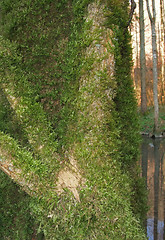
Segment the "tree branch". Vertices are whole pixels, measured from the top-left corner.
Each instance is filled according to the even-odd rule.
[[[127,23],[126,28],[130,26],[132,19],[136,6],[136,4],[134,0],[131,0],[131,8],[129,16],[129,19]]]
[[[31,153],[26,151],[25,149],[20,148],[18,144],[13,138],[6,134],[0,131],[0,169],[10,177],[13,181],[17,183],[22,187],[24,191],[31,195],[32,193],[37,191],[37,186],[39,179],[39,177],[35,174],[27,171],[28,166],[35,163],[35,162]],[[26,165],[26,173],[22,172],[25,167]],[[32,180],[34,177],[36,181]],[[21,163],[20,159],[22,159]],[[31,173],[33,176],[32,178]]]
[[[149,6],[149,2],[150,1],[146,0],[147,8],[148,13],[150,21],[151,21],[152,24],[153,21],[153,17],[151,13],[151,11]]]
[[[153,14],[153,18],[155,22],[156,20],[156,11],[155,4],[155,0],[152,0],[152,4]]]
[[[11,106],[14,110],[28,138],[28,140],[35,154],[39,154],[44,161],[49,163],[52,161],[58,165],[60,156],[57,153],[57,146],[56,135],[50,123],[47,118],[45,113],[42,107],[33,97],[34,96],[33,89],[29,84],[27,74],[23,71],[19,65],[20,63],[20,56],[18,56],[15,50],[13,45],[0,37],[0,46],[1,44],[0,53],[0,69],[1,67],[0,76],[0,84]],[[16,66],[12,67],[14,60],[17,61]]]

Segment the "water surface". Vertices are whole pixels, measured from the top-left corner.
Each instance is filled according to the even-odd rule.
[[[141,158],[142,176],[145,177],[146,188],[148,189],[148,203],[151,209],[148,211],[146,225],[146,229],[149,240],[165,240],[165,229],[164,225],[165,219],[165,167],[165,139],[153,139],[144,137],[142,142],[141,153],[142,153]]]

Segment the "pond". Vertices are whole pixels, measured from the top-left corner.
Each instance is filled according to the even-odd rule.
[[[149,240],[161,240],[165,239],[165,225],[164,227],[165,219],[165,139],[159,138],[154,139],[145,137],[143,138],[141,149],[141,161],[142,175],[145,179],[146,188],[148,189],[148,203],[150,207],[147,215],[146,226],[147,235]]]

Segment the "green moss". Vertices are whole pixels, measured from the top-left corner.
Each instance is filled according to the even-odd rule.
[[[137,104],[131,76],[132,58],[132,50],[130,42],[131,38],[130,34],[126,28],[128,20],[128,1],[121,1],[117,4],[113,1],[110,3],[109,1],[106,25],[113,31],[113,36],[112,40],[114,45],[115,71],[115,80],[117,85],[116,90],[116,95],[114,99],[116,112],[116,119],[117,127],[119,131],[119,138],[120,140],[118,146],[120,154],[120,159],[123,171],[128,171],[128,173],[133,180],[132,185],[133,194],[131,200],[135,213],[139,216],[139,206],[141,206],[141,222],[143,223],[147,209],[147,199],[145,193],[145,189],[143,181],[138,177],[137,170],[137,160],[139,156],[140,133],[140,129],[139,118],[137,112]],[[141,196],[139,193],[140,190]],[[138,202],[138,204],[134,203]]]
[[[1,171],[0,172],[0,193],[1,191],[0,198],[0,239],[4,240],[5,239],[9,238],[10,239],[19,239],[26,240],[31,239],[34,231],[34,220],[30,212],[29,204],[30,198],[29,196],[19,189],[19,187]]]
[[[149,134],[152,136],[153,132],[154,120],[154,109],[151,107],[146,113],[142,115],[141,113],[140,116],[140,130],[142,133]],[[165,111],[164,106],[160,106],[160,108],[159,113],[160,111],[159,118],[159,122],[158,122],[159,124],[158,133],[162,134],[164,132],[165,128]]]
[[[86,181],[85,186],[79,189],[81,202],[76,202],[71,193],[67,189],[61,196],[57,196],[48,188],[40,197],[34,196],[28,203],[36,221],[40,226],[39,231],[43,231],[47,239],[75,239],[79,240],[86,239],[136,239],[143,240],[145,236],[140,224],[138,208],[142,202],[137,197],[137,193],[142,187],[138,179],[136,170],[131,174],[132,169],[135,165],[138,157],[139,131],[135,97],[133,90],[131,75],[131,56],[130,37],[126,27],[128,19],[128,9],[129,1],[107,1],[99,2],[83,0],[64,1],[22,1],[18,0],[11,4],[11,1],[1,1],[0,6],[2,10],[1,33],[3,35],[1,51],[1,77],[1,84],[9,89],[7,95],[11,95],[19,99],[19,104],[14,109],[16,115],[23,128],[24,134],[29,141],[30,149],[24,148],[8,136],[1,134],[0,141],[7,142],[15,146],[13,152],[16,156],[18,166],[22,166],[24,173],[32,171],[40,176],[40,180],[47,181],[53,189],[53,178],[52,173],[57,173],[61,163],[66,164],[70,156],[76,159],[82,175]],[[61,162],[53,155],[57,153],[61,155]],[[107,61],[111,61],[108,69],[103,63]],[[111,68],[115,70],[114,75],[110,74]],[[114,55],[114,61],[108,57]],[[132,209],[135,202],[139,203]],[[109,38],[109,43],[103,40]],[[10,149],[10,144],[5,147]],[[44,146],[41,151],[39,146]],[[90,11],[90,17],[86,20]],[[23,159],[27,159],[22,164]]]

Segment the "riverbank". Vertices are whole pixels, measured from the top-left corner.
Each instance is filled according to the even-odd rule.
[[[148,110],[144,115],[140,114],[140,133],[149,137],[165,137],[165,106],[160,106],[159,109],[159,124],[158,131],[155,135],[153,132],[154,124],[154,108],[152,107],[148,108]]]

